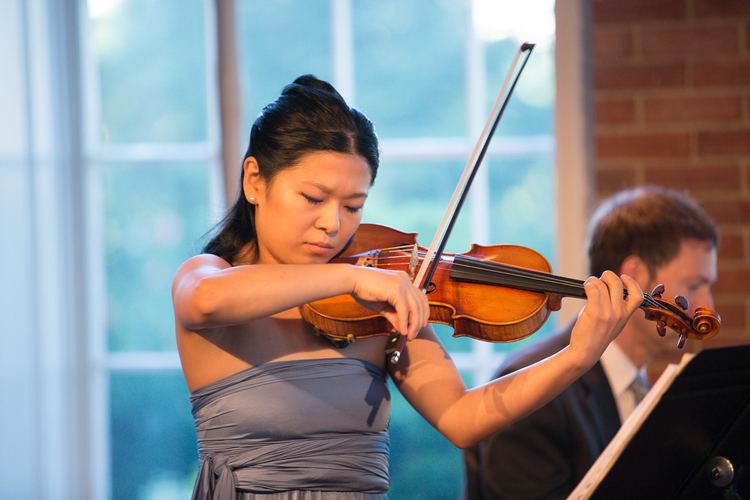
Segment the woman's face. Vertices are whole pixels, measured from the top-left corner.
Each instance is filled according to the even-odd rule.
[[[255,196],[255,213],[258,248],[258,263],[282,263],[291,264],[326,263],[341,250],[358,228],[361,219],[363,206],[369,190],[371,178],[370,168],[364,158],[357,155],[326,151],[305,154],[297,164],[281,171],[268,183],[257,172],[257,166],[245,164],[245,196]]]

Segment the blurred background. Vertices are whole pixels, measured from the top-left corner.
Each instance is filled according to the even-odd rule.
[[[54,499],[176,499],[189,497],[198,464],[190,405],[175,348],[169,289],[175,268],[200,249],[234,189],[251,124],[263,106],[277,97],[283,86],[307,72],[332,82],[350,103],[372,118],[381,141],[382,164],[363,219],[418,233],[427,245],[521,41],[538,43],[488,154],[447,250],[463,252],[473,243],[509,243],[529,246],[544,254],[559,274],[585,278],[584,240],[586,220],[598,199],[624,187],[651,182],[690,192],[715,216],[722,233],[716,306],[725,324],[714,345],[750,342],[750,4],[742,0],[528,0],[522,3],[503,0],[233,0],[0,0],[0,111],[0,257],[5,273],[0,281],[1,335],[0,489],[7,498]],[[461,454],[410,409],[393,389],[391,498],[457,498],[464,480]],[[468,385],[485,382],[509,350],[541,337],[576,313],[581,303],[571,303],[532,337],[519,343],[494,345],[450,337],[449,328],[437,327]]]

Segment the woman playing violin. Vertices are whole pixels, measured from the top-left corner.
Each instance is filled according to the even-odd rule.
[[[428,324],[430,308],[425,294],[402,272],[328,262],[342,250],[355,233],[378,168],[378,143],[371,123],[363,114],[349,107],[331,85],[308,75],[296,79],[255,120],[243,166],[239,197],[201,254],[186,261],[178,270],[172,287],[177,341],[184,373],[191,395],[202,464],[193,498],[254,498],[258,494],[274,494],[270,498],[385,498],[388,488],[388,446],[389,396],[385,381],[389,375],[406,399],[423,417],[457,447],[465,448],[543,405],[593,365],[642,301],[643,294],[634,280],[608,272],[585,281],[586,302],[573,329],[570,346],[525,370],[472,389],[466,389],[452,360]],[[366,338],[340,348],[314,333],[300,317],[298,307],[311,301],[346,294],[386,318],[395,331],[408,339],[407,349],[398,364],[386,363],[386,337]]]

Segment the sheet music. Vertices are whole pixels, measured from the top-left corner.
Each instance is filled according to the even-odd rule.
[[[596,488],[618,459],[627,445],[652,411],[668,388],[677,376],[694,357],[693,353],[685,353],[682,357],[679,364],[669,364],[652,388],[641,402],[626,420],[612,440],[586,474],[578,485],[568,497],[568,500],[580,500],[590,498]]]

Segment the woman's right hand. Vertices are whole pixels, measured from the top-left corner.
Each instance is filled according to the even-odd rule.
[[[404,272],[359,266],[352,266],[353,272],[353,282],[351,294],[357,302],[368,309],[381,314],[385,317],[397,332],[411,340],[415,338],[421,329],[427,325],[430,313],[428,300],[425,293],[410,281],[408,274]]]

